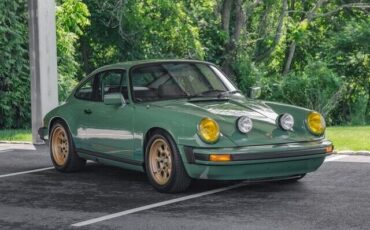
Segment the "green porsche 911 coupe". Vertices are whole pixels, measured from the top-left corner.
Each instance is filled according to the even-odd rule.
[[[43,120],[43,126],[39,130],[40,137],[49,142],[51,159],[56,169],[63,172],[69,172],[79,170],[85,166],[86,159],[109,165],[145,172],[150,182],[159,192],[178,192],[187,189],[193,179],[226,180],[271,180],[294,181],[315,170],[322,164],[327,154],[333,152],[333,144],[324,137],[326,125],[323,117],[317,112],[295,106],[273,102],[256,100],[260,91],[259,87],[252,87],[248,97],[244,96],[230,81],[218,67],[208,62],[185,60],[156,60],[119,63],[103,67],[96,70],[79,83],[65,103],[49,112]]]

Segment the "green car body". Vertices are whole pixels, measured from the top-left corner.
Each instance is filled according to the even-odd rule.
[[[157,61],[125,62],[104,67],[93,72],[78,85],[66,102],[48,113],[44,119],[44,125],[39,132],[41,137],[47,140],[54,122],[59,120],[65,122],[72,137],[78,156],[82,158],[100,162],[106,164],[139,171],[145,171],[145,153],[146,145],[151,134],[156,130],[160,129],[167,133],[173,138],[180,154],[186,172],[190,178],[197,179],[228,180],[255,180],[281,178],[297,175],[302,175],[316,170],[323,162],[332,143],[324,138],[324,134],[314,136],[307,127],[307,117],[311,110],[280,103],[250,99],[239,93],[229,94],[223,97],[216,97],[182,98],[140,102],[134,100],[131,74],[133,69],[141,66],[165,63],[198,63],[216,67],[210,63],[197,61],[177,60],[161,60]],[[110,70],[124,70],[124,77],[127,84],[127,98],[125,103],[118,105],[113,98],[106,97],[106,101],[95,101],[83,100],[76,98],[76,91],[87,81],[98,74]],[[201,138],[199,134],[198,125],[203,118],[211,118],[219,124],[220,135],[217,141],[213,143],[208,143]],[[277,121],[279,115],[286,113],[291,114],[295,121],[292,129],[287,131],[278,126]],[[253,122],[253,129],[246,134],[239,131],[236,122],[240,116],[249,116]],[[210,161],[210,154],[231,154],[231,161]]]

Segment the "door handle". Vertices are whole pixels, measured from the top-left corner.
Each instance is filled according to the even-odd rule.
[[[91,114],[93,112],[89,109],[84,109],[84,113],[87,114]]]

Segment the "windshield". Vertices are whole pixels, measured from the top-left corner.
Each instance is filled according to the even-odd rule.
[[[224,75],[215,67],[207,64],[199,63],[178,62],[176,63],[166,63],[152,64],[136,68],[131,73],[131,79],[133,90],[133,99],[138,102],[147,101],[163,100],[181,98],[204,97],[216,96],[224,92],[233,91],[237,90]]]

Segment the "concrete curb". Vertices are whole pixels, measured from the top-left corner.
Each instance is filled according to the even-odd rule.
[[[334,154],[343,155],[355,155],[370,156],[370,151],[363,150],[355,151],[346,150],[344,151],[339,151],[334,153]]]
[[[32,142],[22,141],[0,141],[0,144],[32,144]]]

